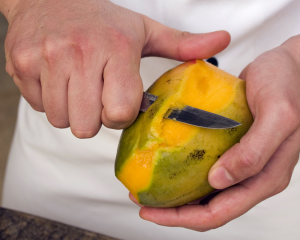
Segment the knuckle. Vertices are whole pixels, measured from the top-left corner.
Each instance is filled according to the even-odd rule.
[[[135,42],[134,38],[127,35],[126,35],[120,31],[113,29],[111,32],[111,39],[114,44],[114,48],[118,51],[123,50],[121,51],[127,52],[131,51],[135,47]]]
[[[12,62],[7,62],[5,66],[5,69],[8,74],[12,77],[13,77],[14,73],[13,67],[11,63]]]
[[[280,103],[280,106],[278,106],[279,112],[279,118],[284,125],[291,127],[295,127],[295,125],[299,122],[300,116],[300,112],[298,111],[296,106],[290,101],[284,101]]]
[[[84,56],[87,55],[91,54],[93,52],[93,48],[90,40],[85,37],[81,35],[78,35],[72,39],[69,44],[69,46],[71,49],[72,53],[76,56],[78,56],[83,59]]]
[[[175,33],[175,39],[177,39],[177,44],[176,48],[177,56],[181,59],[184,54],[184,48],[182,48],[184,41],[181,40],[187,37],[187,36],[192,35],[191,33],[184,31],[176,30]]]
[[[92,47],[91,40],[84,36],[80,32],[79,34],[74,33],[69,36],[65,37],[62,37],[58,39],[48,39],[44,41],[44,48],[43,46],[44,52],[44,57],[48,64],[52,65],[57,64],[57,61],[62,58],[62,54],[66,53],[69,54],[76,60],[80,59],[83,60],[85,56],[92,53],[93,52]]]
[[[21,75],[26,75],[31,72],[32,67],[32,49],[26,49],[22,47],[16,47],[12,49],[11,56],[12,63],[13,67],[17,74]]]
[[[130,123],[135,118],[136,114],[136,112],[133,107],[125,106],[121,108],[119,108],[113,109],[106,112],[106,116],[109,121],[116,124],[123,124]]]
[[[286,177],[280,181],[277,186],[274,190],[272,194],[273,195],[279,194],[280,193],[285,190],[288,186],[290,182],[290,177]]]
[[[283,174],[279,181],[277,181],[277,186],[274,190],[273,195],[277,194],[283,191],[289,186],[292,176],[293,172],[293,168],[290,168],[290,169],[286,171],[284,175]],[[297,155],[296,160],[297,162],[298,157]],[[276,177],[277,179],[279,178],[277,177]]]
[[[43,53],[45,60],[49,63],[55,62],[58,56],[59,52],[59,46],[52,40],[45,40],[44,44]]]
[[[243,152],[243,153],[239,155],[237,164],[236,169],[238,173],[244,176],[245,176],[246,173],[249,176],[253,176],[260,172],[262,168],[261,163],[261,157],[253,150],[249,148],[248,149]]]
[[[203,228],[202,231],[203,232],[207,231],[209,230],[218,228],[226,224],[226,223],[227,222],[220,218],[220,212],[215,212],[211,209],[210,208],[208,204],[203,206],[207,207],[206,208],[208,214],[207,215],[205,218],[201,219],[201,224],[205,226],[204,230]],[[229,208],[228,211],[226,205],[225,208],[222,210],[225,212],[229,212],[230,210]]]
[[[278,193],[279,193],[286,189],[288,186],[290,182],[290,178],[288,177],[287,177],[283,179],[280,183],[278,187],[279,189],[278,188]]]

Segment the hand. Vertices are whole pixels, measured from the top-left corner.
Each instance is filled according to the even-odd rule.
[[[56,0],[51,1],[45,0],[20,0],[10,12],[4,11],[10,24],[5,45],[7,64],[7,72],[12,76],[22,95],[36,111],[45,112],[50,123],[54,126],[60,128],[70,127],[74,135],[80,138],[86,138],[94,136],[99,130],[102,123],[109,128],[125,128],[133,122],[138,114],[142,96],[143,88],[139,70],[140,58],[146,56],[159,56],[183,61],[199,58],[208,58],[223,50],[230,43],[230,35],[224,31],[205,34],[192,34],[179,31],[165,26],[145,16],[117,6],[106,0],[91,1],[71,0],[60,1]]]
[[[143,219],[151,221],[160,225],[182,227],[200,231],[205,231],[219,227],[223,225],[245,213],[260,202],[283,191],[288,185],[294,168],[298,160],[300,145],[300,97],[299,93],[300,85],[300,35],[290,39],[279,47],[263,54],[256,59],[241,73],[240,77],[246,80],[248,103],[254,118],[254,123],[246,135],[235,145],[225,153],[211,169],[209,175],[209,181],[212,186],[218,189],[229,188],[220,193],[206,205],[187,205],[175,208],[161,209],[142,207],[139,214]],[[132,195],[131,200],[135,201]]]

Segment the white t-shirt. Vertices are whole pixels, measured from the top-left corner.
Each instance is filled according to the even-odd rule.
[[[222,227],[205,233],[201,233],[185,229],[163,227],[140,219],[138,214],[139,208],[128,199],[128,191],[114,176],[114,162],[120,131],[110,130],[103,127],[98,135],[91,139],[80,140],[74,137],[68,129],[55,129],[48,122],[44,114],[35,112],[25,100],[21,98],[16,130],[8,162],[3,197],[3,207],[15,209],[123,239],[137,240],[178,239],[200,240],[233,239],[295,240],[299,238],[300,209],[299,205],[300,191],[300,167],[296,166],[290,185],[284,192],[259,204],[244,215]],[[216,56],[220,68],[237,76],[248,63],[252,61],[260,54],[279,45],[292,36],[300,33],[300,1],[296,0],[187,0],[113,0],[114,3],[144,14],[166,25],[182,30],[193,32],[208,32],[223,29],[229,31],[232,37],[232,43],[226,50]],[[141,75],[144,82],[145,89],[165,71],[179,64],[175,61],[156,58],[146,58],[141,61]]]

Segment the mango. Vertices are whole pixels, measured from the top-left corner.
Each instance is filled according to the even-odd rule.
[[[246,85],[244,81],[227,73],[212,65],[202,60],[194,60],[180,65],[164,74],[146,91],[159,97],[148,109],[145,113],[140,113],[135,122],[123,132],[120,140],[115,163],[115,175],[127,188],[142,205],[154,207],[175,207],[185,204],[208,194],[214,190],[208,181],[208,172],[213,165],[222,155],[228,149],[240,141],[241,137],[247,132],[253,121],[251,113],[247,104],[245,90]],[[232,129],[208,129],[194,126],[164,118],[169,109],[180,109],[188,105],[227,117],[242,123],[242,125]]]

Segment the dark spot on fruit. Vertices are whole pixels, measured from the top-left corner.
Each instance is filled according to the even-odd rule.
[[[172,81],[181,81],[183,79],[169,79],[165,82],[168,84],[171,84]]]
[[[229,135],[232,136],[236,131],[237,133],[237,127],[233,127],[235,128],[230,128],[227,130]]]
[[[219,160],[220,156],[220,155],[218,155],[217,157]]]
[[[193,150],[195,151],[191,152],[185,161],[185,163],[189,164],[188,165],[194,162],[201,161],[203,159],[205,152],[205,150]]]
[[[178,173],[179,172],[174,172],[170,174],[169,179],[172,179],[176,177]]]
[[[190,152],[189,158],[191,158],[197,160],[201,160],[203,157],[205,153],[205,150],[194,150],[191,154]]]

